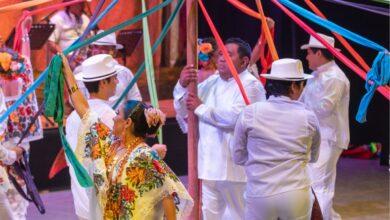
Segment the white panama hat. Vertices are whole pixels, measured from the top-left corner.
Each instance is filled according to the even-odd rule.
[[[299,81],[308,79],[313,77],[312,75],[306,74],[303,71],[302,63],[300,60],[296,59],[284,58],[285,59],[280,59],[273,62],[271,68],[271,72],[267,74],[261,74],[261,77],[268,79],[286,81]]]
[[[118,44],[116,40],[116,36],[115,33],[112,33],[99,39],[91,43],[93,45],[113,46],[116,46],[116,49],[119,50],[123,48],[123,46],[122,44]],[[100,30],[96,33],[98,34],[103,32],[103,30]]]
[[[81,65],[81,69],[77,69],[79,71],[77,75],[75,75],[76,80],[79,80],[85,82],[90,82],[99,81],[113,76],[117,74],[115,67],[117,63],[111,55],[105,54],[99,54],[86,59]]]
[[[301,46],[300,49],[305,50],[305,49],[314,48],[326,49],[326,47],[319,41],[314,37],[312,36],[310,36],[309,43]],[[335,44],[335,39],[333,37],[329,36],[320,33],[316,33],[334,48]],[[340,50],[341,49],[335,48],[336,50]]]

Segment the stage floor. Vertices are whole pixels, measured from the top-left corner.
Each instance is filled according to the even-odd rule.
[[[356,159],[342,158],[339,163],[338,168],[338,175],[336,185],[335,208],[341,215],[344,220],[369,220],[367,219],[385,220],[390,219],[389,210],[389,188],[388,167],[379,166],[379,160],[360,160]],[[34,206],[30,203],[28,215],[28,220],[77,220],[74,211],[72,197],[70,190],[42,193],[42,198],[46,206],[47,213],[44,215],[40,215]],[[186,177],[180,177],[185,184],[187,181]]]

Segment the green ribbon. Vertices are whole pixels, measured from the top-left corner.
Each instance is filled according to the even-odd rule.
[[[156,41],[153,45],[152,49],[152,53],[154,53],[163,40],[170,28],[176,16],[180,10],[184,3],[184,0],[179,0],[173,12],[167,21]],[[141,65],[138,69],[134,75],[134,77],[130,83],[127,86],[119,98],[116,102],[112,108],[117,109],[121,102],[126,96],[126,95],[132,88],[138,80],[144,71],[145,69],[145,62],[141,64]]]
[[[151,103],[155,108],[159,108],[159,104],[158,99],[156,86],[155,79],[155,74],[153,62],[153,58],[150,40],[150,37],[148,25],[148,21],[147,17],[142,18],[143,33],[144,53],[146,72],[147,81],[148,87]],[[161,145],[162,142],[162,129],[160,128],[158,132],[158,140]],[[142,6],[142,10],[143,14],[146,10],[146,7],[145,0],[141,1]]]
[[[55,122],[57,122],[59,126],[59,132],[66,156],[73,167],[77,178],[81,186],[85,187],[89,187],[93,186],[93,182],[85,169],[77,159],[74,153],[69,146],[65,137],[63,127],[64,105],[64,97],[63,93],[64,87],[64,77],[62,71],[62,60],[60,56],[56,54],[51,61],[48,69],[44,92],[45,100],[45,115],[54,118]],[[155,12],[168,5],[173,0],[165,0],[164,2],[137,16],[90,38],[89,38],[84,41],[71,46],[64,50],[63,54],[67,55],[73,51],[81,48],[101,38],[135,23]]]
[[[390,4],[390,1],[388,0],[370,0],[372,1],[381,3],[386,4]]]

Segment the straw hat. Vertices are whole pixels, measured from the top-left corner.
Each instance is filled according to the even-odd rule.
[[[300,60],[296,59],[284,58],[285,59],[280,59],[273,62],[271,68],[271,72],[267,74],[261,74],[261,77],[268,79],[286,81],[299,81],[308,79],[313,77],[312,75],[306,74],[303,71],[302,63]]]

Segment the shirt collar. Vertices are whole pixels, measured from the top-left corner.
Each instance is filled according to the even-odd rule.
[[[267,99],[270,100],[278,100],[289,101],[293,101],[293,100],[286,96],[280,95],[282,96],[276,96],[272,95]]]
[[[246,68],[245,70],[238,74],[240,78],[241,80],[242,78],[242,77],[248,73],[250,74],[248,70]],[[228,82],[230,82],[234,81],[234,77],[233,76],[227,80],[223,80],[221,77],[222,81]]]
[[[313,73],[315,76],[322,72],[323,72],[332,66],[335,65],[335,61],[331,60],[333,61],[329,61],[329,62],[322,65],[317,68]]]

